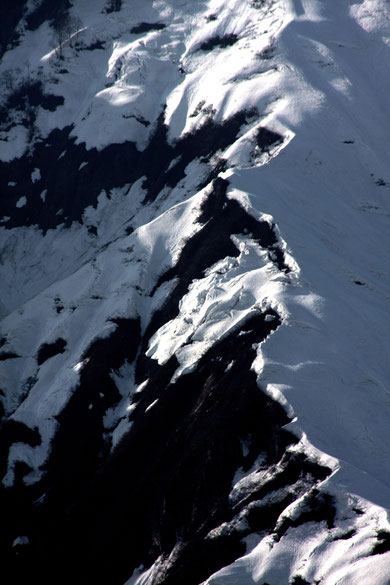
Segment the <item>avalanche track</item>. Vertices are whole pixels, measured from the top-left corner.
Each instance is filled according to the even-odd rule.
[[[390,6],[385,0],[154,0],[60,0],[54,4],[46,0],[2,1],[0,20],[0,510],[1,579],[5,583],[63,585],[390,585],[390,402],[387,316],[390,308],[390,174],[389,170]]]

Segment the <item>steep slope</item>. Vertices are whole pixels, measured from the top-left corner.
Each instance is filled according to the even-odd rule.
[[[2,569],[12,582],[139,585],[259,584],[388,585],[390,572],[390,528],[386,509],[390,506],[390,419],[388,347],[390,178],[388,165],[390,8],[385,0],[329,3],[324,0],[100,1],[75,0],[58,3],[28,2],[7,10],[0,68],[2,88],[0,140],[1,228],[0,467],[1,547],[6,553]]]

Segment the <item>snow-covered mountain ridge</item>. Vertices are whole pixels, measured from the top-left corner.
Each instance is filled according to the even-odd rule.
[[[56,583],[168,584],[388,584],[390,580],[390,528],[386,511],[390,504],[390,415],[388,350],[390,181],[388,159],[390,5],[384,0],[324,2],[319,0],[139,1],[61,1],[54,12],[49,2],[29,1],[21,7],[6,6],[8,28],[2,29],[0,129],[1,243],[1,461],[2,548],[11,582],[51,583],[56,570]]]

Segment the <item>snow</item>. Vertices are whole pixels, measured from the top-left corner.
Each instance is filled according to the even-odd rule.
[[[39,168],[35,168],[31,174],[31,179],[33,183],[34,183],[40,180],[41,178],[41,173]]]
[[[14,462],[24,459],[35,471],[35,479],[40,477],[39,469],[43,464],[49,451],[50,443],[57,426],[54,418],[63,408],[76,388],[79,374],[85,363],[80,357],[95,339],[109,335],[116,327],[109,319],[113,317],[131,318],[142,312],[145,326],[160,296],[168,288],[163,286],[152,298],[146,296],[155,282],[164,265],[171,266],[189,234],[198,230],[200,225],[190,226],[199,213],[199,207],[204,195],[202,192],[191,200],[173,207],[157,219],[141,227],[129,236],[111,244],[106,250],[96,255],[92,262],[83,262],[81,267],[62,279],[57,277],[55,282],[23,304],[22,308],[10,312],[2,321],[2,330],[8,332],[8,338],[14,352],[21,356],[16,367],[3,361],[1,365],[9,391],[5,403],[5,410],[16,420],[22,421],[31,428],[38,427],[43,443],[36,447],[20,444],[11,447],[8,472],[3,480],[6,485],[12,485]],[[65,338],[70,350],[55,356],[38,368],[30,349],[60,338]],[[106,414],[106,425],[114,433],[113,444],[117,443],[126,428],[125,422],[114,430],[128,410],[131,386],[114,412]],[[28,379],[35,381],[28,395],[19,405]],[[47,236],[54,243],[63,230],[56,230]],[[64,305],[64,309],[59,315],[56,310],[56,299],[60,299]],[[171,247],[160,246],[164,239]],[[29,283],[29,272],[23,276]],[[27,230],[20,230],[23,235]]]
[[[387,585],[390,554],[370,556],[377,530],[389,530],[385,508],[390,508],[390,400],[387,320],[390,308],[390,175],[388,161],[390,70],[390,6],[383,0],[364,0],[359,3],[318,0],[282,0],[255,7],[241,0],[188,3],[180,1],[145,3],[139,0],[124,3],[120,14],[103,15],[104,3],[75,2],[75,11],[84,23],[79,49],[63,47],[67,73],[58,74],[58,85],[49,80],[58,65],[48,39],[48,24],[24,34],[22,44],[5,54],[1,69],[8,70],[28,56],[32,72],[43,65],[47,92],[64,96],[65,103],[54,112],[39,110],[36,121],[40,136],[73,123],[72,135],[89,149],[131,140],[143,149],[164,106],[171,142],[203,125],[210,115],[218,122],[255,105],[259,113],[222,155],[227,161],[228,197],[236,200],[254,217],[274,224],[291,273],[281,273],[249,235],[232,237],[240,255],[222,259],[192,284],[180,303],[178,315],[159,329],[150,340],[147,355],[163,365],[174,353],[179,363],[175,378],[192,370],[207,349],[254,314],[273,307],[282,318],[282,325],[258,347],[254,368],[260,386],[294,418],[288,427],[300,438],[306,452],[314,449],[316,459],[324,458],[335,471],[325,488],[333,491],[341,509],[339,529],[356,531],[350,539],[337,538],[324,524],[307,524],[290,529],[278,544],[265,536],[251,552],[206,580],[208,585],[288,584],[297,574],[311,583]],[[82,355],[93,341],[113,331],[112,317],[141,318],[143,332],[175,283],[164,283],[150,296],[160,275],[175,264],[186,241],[202,227],[197,222],[208,189],[194,193],[202,163],[193,160],[180,184],[149,205],[143,206],[143,179],[99,196],[97,206],[85,209],[84,224],[41,233],[35,228],[2,228],[1,326],[10,347],[21,358],[1,362],[1,386],[6,389],[6,414],[40,431],[43,443],[35,448],[19,443],[12,445],[4,485],[12,485],[15,462],[26,461],[34,470],[25,480],[32,483],[38,479],[56,429],[55,418],[75,390],[83,364]],[[131,397],[148,383],[135,387],[132,365],[126,364],[114,379],[122,397],[117,406],[105,412],[105,429],[115,447],[130,427]],[[28,146],[28,130],[17,124],[0,144],[0,158],[5,162],[21,156]],[[63,336],[69,349],[38,367],[32,349]],[[283,143],[263,154],[253,141],[260,126],[283,134]],[[205,40],[236,33],[238,41],[226,49],[198,50]],[[139,22],[164,22],[168,28],[139,35],[128,32]],[[251,471],[242,478],[238,469],[231,497],[251,487]],[[146,584],[154,571],[138,569],[128,583]],[[98,227],[99,240],[90,237],[86,225]],[[356,504],[367,512],[358,517],[350,512]],[[87,50],[98,38],[104,48]],[[37,167],[30,176],[33,182],[41,180]],[[30,380],[35,380],[26,399],[23,394]],[[28,202],[25,195],[15,203],[20,208]],[[124,235],[131,220],[133,234]]]
[[[184,372],[189,372],[199,359],[216,341],[235,329],[250,316],[271,306],[278,307],[277,294],[283,287],[278,281],[280,273],[267,258],[267,254],[263,251],[248,237],[234,236],[234,242],[241,253],[238,258],[227,257],[209,269],[204,278],[193,282],[188,292],[182,299],[179,306],[180,311],[177,317],[160,328],[150,341],[147,355],[155,359],[161,364],[165,363],[174,352],[181,365],[174,377],[180,376]]]
[[[97,116],[133,105],[131,110],[148,120],[151,111],[139,110],[133,101],[147,94],[155,117],[159,109],[147,84],[157,84],[159,77],[176,86],[168,97],[166,119],[173,139],[203,122],[190,116],[202,99],[223,119],[244,106],[267,104],[266,124],[290,137],[273,156],[258,161],[259,166],[250,169],[243,141],[250,147],[255,126],[227,151],[237,168],[224,174],[233,185],[229,193],[248,208],[264,212],[276,220],[294,267],[295,284],[281,283],[279,274],[248,239],[236,243],[242,250],[238,259],[226,259],[190,287],[178,317],[156,333],[147,352],[162,364],[175,352],[181,365],[178,373],[189,371],[214,340],[253,311],[271,305],[285,316],[285,325],[263,345],[257,367],[261,383],[274,393],[280,387],[313,444],[383,483],[388,483],[387,458],[389,404],[385,352],[381,339],[386,337],[385,324],[381,316],[388,311],[387,247],[377,250],[375,233],[388,233],[388,199],[370,176],[389,178],[383,154],[388,123],[382,99],[384,80],[376,93],[375,70],[368,85],[361,72],[367,70],[368,60],[379,55],[385,24],[375,25],[375,13],[364,4],[360,10],[335,9],[320,2],[284,3],[275,7],[273,28],[269,19],[253,20],[253,9],[232,1],[226,9],[216,2],[213,11],[222,17],[198,28],[187,43],[182,62],[190,70],[182,82],[170,73],[173,63],[165,56],[183,49],[176,36],[189,34],[178,17],[172,21],[173,32],[153,31],[141,39],[127,33],[114,43],[108,61],[107,78],[116,78],[113,87],[97,91],[85,101],[91,111],[88,120],[78,122],[73,132],[90,147],[104,144],[94,131],[95,144],[86,126],[96,127],[94,108]],[[157,274],[174,263],[183,241],[198,229],[195,222],[197,201],[183,203],[169,209],[148,227],[144,211],[140,211],[137,239],[149,261],[142,270],[142,287],[147,291],[153,288]],[[80,265],[91,257],[85,246],[86,236],[75,230],[67,260],[55,257],[56,271],[46,266],[47,277],[42,280],[42,274],[25,276],[18,288],[23,294],[19,301],[13,284],[9,284],[14,307],[58,280],[58,275],[74,272],[76,256]],[[244,54],[248,60],[248,71],[255,71],[256,54],[278,36],[277,67],[259,81],[257,76],[240,82],[232,81],[241,69]],[[204,39],[232,32],[239,35],[238,45],[205,53],[195,50]],[[12,257],[21,259],[38,236],[21,228],[12,242]],[[59,253],[64,257],[66,233],[57,229],[42,239],[35,257],[40,257],[42,247],[60,236]],[[132,117],[128,136],[147,136],[148,129]],[[135,301],[146,324],[154,303],[146,309],[144,297]],[[226,10],[236,11],[238,18],[224,28]],[[108,142],[113,140],[103,121],[99,125]],[[373,36],[367,46],[360,24]],[[100,68],[107,51],[99,50],[100,61],[91,66]],[[376,127],[375,140],[367,141],[372,125]],[[33,169],[32,181],[40,180],[40,169]],[[88,212],[102,222],[99,209]],[[381,494],[382,503],[389,505],[390,496]],[[370,406],[363,408],[368,392],[371,397]],[[214,88],[205,100],[204,88]],[[101,199],[101,208],[109,206],[107,199]],[[27,201],[22,196],[16,205],[21,206]],[[123,290],[119,282],[114,285],[115,291]],[[359,491],[358,484],[346,486]],[[375,500],[375,493],[363,493]],[[353,281],[365,283],[359,288]]]
[[[301,271],[299,279],[283,298],[289,317],[286,322],[264,346],[263,355],[264,363],[260,381],[262,385],[277,383],[288,389],[285,393],[309,439],[322,450],[361,470],[361,479],[355,471],[353,481],[349,482],[344,472],[337,476],[344,486],[386,506],[390,506],[390,493],[385,486],[389,484],[388,453],[384,447],[389,441],[389,394],[386,360],[386,324],[382,317],[389,312],[389,274],[385,267],[390,265],[387,241],[389,210],[388,198],[375,185],[370,173],[376,177],[388,173],[381,160],[387,139],[381,130],[388,127],[388,118],[376,119],[382,111],[382,89],[373,95],[373,84],[367,91],[367,80],[362,81],[360,64],[369,52],[376,56],[378,43],[373,40],[355,56],[355,47],[337,55],[337,68],[348,72],[347,93],[340,85],[337,94],[324,87],[331,68],[319,68],[314,78],[313,65],[306,67],[328,103],[322,103],[318,116],[297,114],[296,110],[311,106],[311,99],[297,99],[295,90],[289,125],[285,109],[283,122],[294,132],[296,138],[280,154],[262,168],[233,171],[229,178],[234,188],[256,193],[256,185],[261,184],[261,193],[257,196],[261,209],[273,216]],[[339,25],[343,32],[344,43],[360,34],[352,20],[340,21],[340,10],[334,15],[331,8],[321,4],[324,15],[320,29],[308,19],[290,23],[280,37],[286,56],[293,63],[293,77],[306,65],[317,60],[318,43],[308,41],[309,33],[319,33],[322,43],[329,26],[336,37]],[[368,118],[372,124],[381,126],[371,144],[358,136],[373,136],[367,127]],[[303,62],[294,27],[306,32],[302,44],[306,54]],[[367,212],[361,203],[369,198],[378,213]],[[383,484],[381,489],[366,481],[366,473]],[[378,246],[377,233],[384,234],[385,240]],[[354,145],[343,144],[351,135],[355,140]],[[365,286],[357,286],[354,281],[363,281]],[[368,90],[371,109],[366,104]]]
[[[25,536],[24,535],[16,537],[13,543],[13,546],[20,546],[20,545],[24,546],[29,544],[29,540],[28,536]]]
[[[310,583],[320,582],[329,585],[336,583],[346,585],[354,585],[358,583],[370,583],[370,585],[387,585],[390,554],[370,556],[375,542],[374,536],[379,528],[388,530],[389,525],[384,510],[359,500],[354,499],[338,501],[343,516],[338,519],[338,527],[329,530],[324,523],[311,522],[289,529],[278,543],[272,536],[267,536],[248,554],[216,573],[205,581],[204,585],[251,585],[267,583],[276,583],[287,585],[297,576]],[[352,507],[362,506],[366,514],[353,517]]]
[[[15,158],[18,158],[22,156],[27,146],[27,129],[21,125],[14,125],[7,133],[7,138],[3,137],[3,132],[0,133],[0,160],[7,162]]]
[[[25,196],[21,196],[16,203],[16,207],[18,208],[21,208],[26,205],[27,201],[27,199]]]
[[[182,59],[183,65],[187,73],[182,83],[173,90],[167,100],[166,121],[169,125],[170,138],[173,139],[200,126],[204,120],[204,114],[194,116],[193,113],[198,110],[201,103],[205,104],[200,111],[216,110],[216,120],[221,121],[228,118],[241,109],[244,103],[246,108],[256,106],[261,111],[268,107],[268,88],[273,85],[276,93],[279,75],[278,71],[273,71],[265,83],[259,83],[258,76],[263,66],[256,54],[270,45],[273,36],[282,25],[284,20],[284,6],[275,6],[275,14],[269,15],[266,7],[254,15],[250,4],[232,0],[223,4],[216,1],[213,13],[221,15],[219,20],[204,25],[204,19],[198,18],[199,25]],[[204,41],[217,35],[221,37],[238,32],[246,37],[238,40],[237,45],[222,50],[218,49],[205,53],[196,50]],[[228,18],[232,11],[237,15],[235,19]],[[238,78],[242,83],[236,83]]]
[[[122,398],[116,406],[107,410],[103,420],[105,429],[111,434],[111,439],[112,451],[124,435],[130,428],[131,424],[128,419],[129,415],[135,407],[131,403],[133,395],[137,392],[142,391],[142,386],[136,387],[134,380],[134,364],[125,363],[118,372],[112,372],[111,376],[122,397]]]
[[[66,62],[66,68],[59,59],[59,47],[53,48],[53,32],[45,21],[36,31],[23,31],[23,42],[5,54],[1,69],[16,71],[21,62],[27,64],[31,80],[39,75],[44,80],[46,92],[64,97],[65,103],[53,112],[37,108],[36,128],[40,136],[46,137],[51,130],[73,124],[77,143],[84,142],[87,148],[101,149],[109,144],[133,140],[140,148],[145,146],[153,123],[160,113],[166,97],[171,87],[181,77],[176,66],[183,47],[183,37],[189,28],[183,29],[183,22],[165,3],[155,3],[150,7],[139,1],[133,2],[124,2],[120,13],[104,14],[104,2],[94,3],[92,8],[80,1],[72,12],[85,26],[62,44],[61,53]],[[0,159],[6,161],[22,156],[28,146],[27,130],[21,126],[15,126],[7,134],[7,141],[0,141]],[[165,19],[177,21],[171,34],[162,31],[151,31],[142,37],[128,32],[139,22],[164,22]],[[95,50],[89,49],[98,39],[102,48]],[[145,126],[139,120],[146,121],[150,126]]]

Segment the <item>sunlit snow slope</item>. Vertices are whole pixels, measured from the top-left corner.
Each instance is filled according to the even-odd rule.
[[[383,0],[79,0],[6,2],[0,9],[0,243],[0,500],[2,569],[8,583],[119,585],[390,585],[390,381],[388,324],[390,309],[390,2]]]

